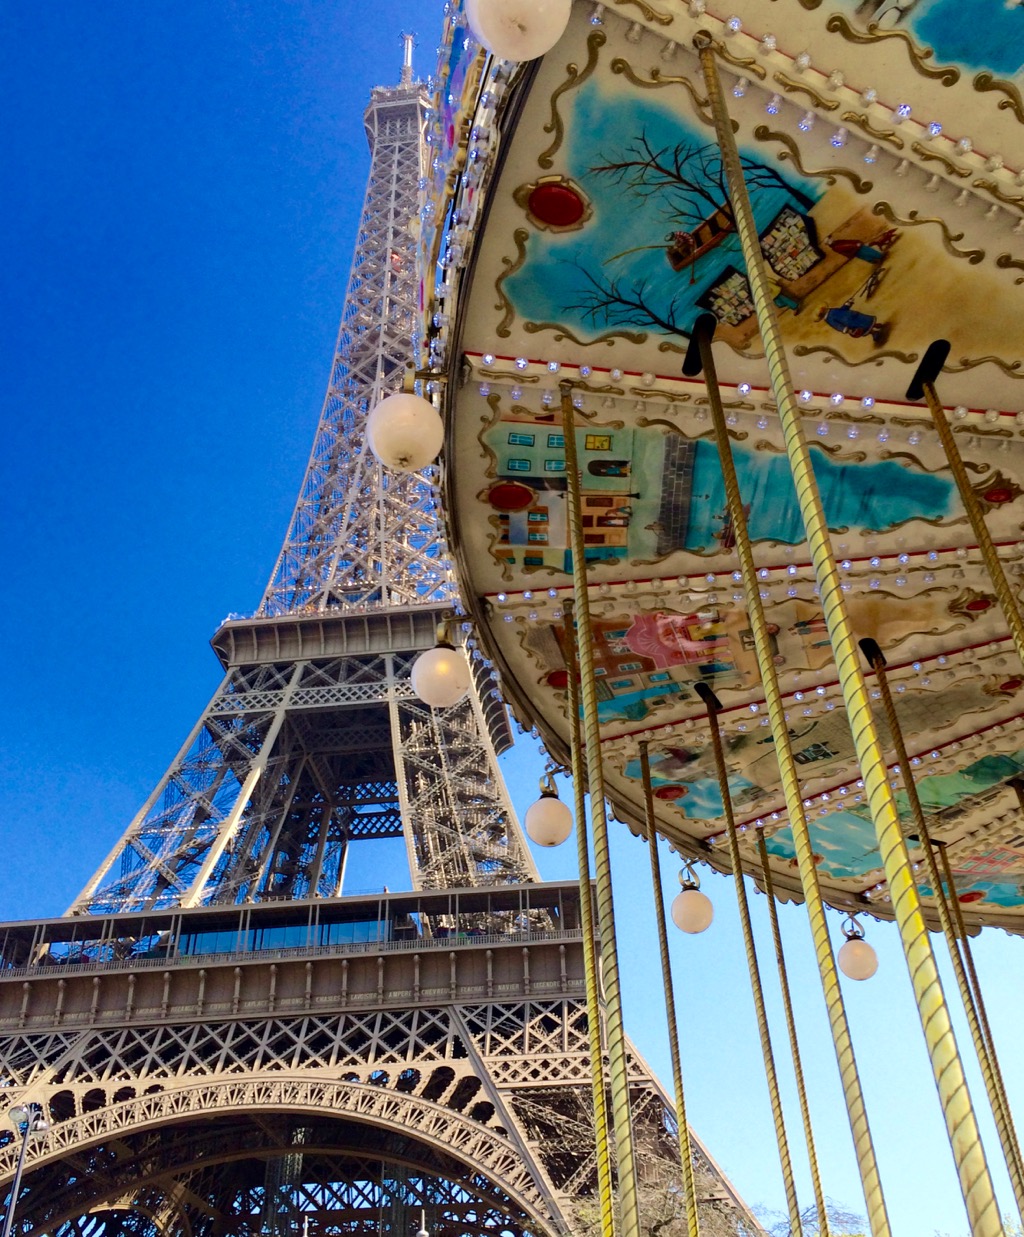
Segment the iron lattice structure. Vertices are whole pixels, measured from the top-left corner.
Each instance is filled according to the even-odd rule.
[[[505,709],[486,689],[481,664],[470,697],[449,710],[429,710],[410,691],[409,669],[455,598],[430,477],[385,475],[364,446],[364,416],[378,397],[397,386],[413,349],[418,280],[408,223],[416,208],[426,96],[412,79],[408,42],[402,84],[374,91],[365,119],[373,158],[338,347],[310,464],[280,557],[257,616],[226,621],[213,641],[226,675],[169,770],[63,919],[0,927],[0,1083],[9,1102],[39,1102],[52,1122],[46,1137],[29,1145],[15,1232],[66,1237],[411,1234],[424,1216],[436,1233],[519,1236],[592,1231],[584,1216],[597,1184],[578,889],[540,883],[498,770],[496,753],[511,741]],[[633,1108],[645,1180],[671,1198],[675,1142],[672,1108],[647,1066],[633,1054]],[[365,899],[345,894],[346,863],[353,844],[404,838],[414,893]],[[733,1233],[760,1231],[702,1148],[695,1144],[705,1212]],[[0,1183],[11,1183],[19,1146],[0,1134]]]
[[[420,86],[410,84],[391,90],[376,89],[364,120],[373,155],[332,373],[307,471],[283,547],[259,612],[269,615],[363,605],[412,605],[451,602],[457,591],[438,516],[435,491],[424,475],[386,472],[368,449],[363,431],[367,412],[383,395],[400,388],[406,367],[416,356],[420,275],[411,224],[417,218],[418,182],[423,174],[425,110],[430,102]]]
[[[349,848],[355,842],[403,836],[415,887],[463,886],[537,877],[498,771],[495,755],[512,741],[504,709],[486,693],[481,666],[472,698],[448,710],[434,711],[416,702],[407,680],[414,655],[433,644],[435,626],[456,596],[432,483],[426,475],[387,473],[365,445],[366,412],[386,393],[401,386],[406,363],[415,353],[419,279],[410,222],[417,212],[427,97],[421,85],[405,79],[397,88],[375,90],[364,120],[373,155],[337,350],[310,461],[281,554],[255,619],[228,621],[213,641],[227,674],[179,755],[70,911],[94,913],[341,894]]]
[[[313,1233],[394,1233],[409,1237],[424,1209],[433,1232],[530,1235],[593,1231],[596,1162],[578,884],[526,885],[61,919],[0,928],[2,1070],[8,1098],[43,1103],[53,1125],[46,1138],[30,1145],[28,1188],[19,1202],[20,1234],[115,1235],[183,1232],[194,1237],[302,1232],[305,1219]],[[630,1052],[632,1115],[642,1180],[658,1202],[673,1196],[678,1166],[674,1117],[667,1098],[641,1057]],[[697,1139],[695,1163],[708,1235],[760,1232]],[[19,1147],[11,1139],[0,1151],[0,1181],[11,1179]]]

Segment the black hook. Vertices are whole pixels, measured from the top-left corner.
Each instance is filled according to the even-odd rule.
[[[682,366],[682,374],[687,377],[696,377],[700,375],[703,368],[700,347],[702,342],[711,343],[717,324],[717,319],[714,314],[708,312],[700,315],[696,320],[692,329],[686,354]]]
[[[709,712],[717,713],[723,709],[721,703],[711,687],[703,682],[699,681],[694,684],[694,689],[708,708]]]
[[[949,340],[939,339],[930,344],[923,357],[906,392],[906,398],[915,402],[924,398],[924,384],[933,384],[943,367],[951,349]]]
[[[880,647],[874,639],[870,638],[863,638],[858,643],[867,661],[873,668],[877,669],[879,665],[883,668],[887,663]]]

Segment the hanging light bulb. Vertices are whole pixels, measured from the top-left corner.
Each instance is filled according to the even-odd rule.
[[[425,1210],[421,1210],[421,1220],[420,1229],[416,1232],[416,1237],[430,1237],[430,1233],[426,1226],[425,1217]]]
[[[878,958],[875,950],[864,938],[863,931],[855,917],[851,916],[844,922],[843,929],[846,940],[837,955],[837,962],[840,969],[848,978],[860,981],[868,979],[876,973],[878,966]]]
[[[570,808],[560,800],[551,773],[546,773],[540,783],[541,795],[527,810],[524,822],[526,831],[531,840],[541,846],[553,847],[562,844],[569,836],[573,827],[573,817]]]
[[[447,623],[442,623],[437,629],[437,645],[416,658],[411,671],[411,683],[417,697],[432,708],[445,708],[453,706],[465,697],[470,687],[470,669],[465,657],[450,641]]]
[[[537,59],[553,48],[564,32],[570,17],[572,0],[466,0],[466,16],[472,33],[488,50],[501,59],[520,61]]]
[[[714,910],[712,902],[699,888],[699,879],[688,863],[678,876],[682,891],[673,899],[670,911],[674,923],[680,930],[689,934],[697,934],[705,931],[712,922]]]
[[[383,399],[370,411],[366,424],[366,433],[371,451],[385,467],[402,472],[414,472],[423,469],[433,461],[440,451],[443,439],[443,423],[437,411],[428,400],[409,392],[399,392]]]

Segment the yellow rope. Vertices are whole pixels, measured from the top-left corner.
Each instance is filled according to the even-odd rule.
[[[949,424],[933,383],[927,382],[923,384],[926,400],[986,566],[1011,633],[1019,657],[1024,664],[1024,622],[987,528],[979,502],[973,490]]]
[[[962,948],[965,965],[970,981],[979,1019],[980,1027],[988,1049],[995,1084],[1010,1125],[1010,1129],[1017,1147],[1018,1164],[1022,1161],[1012,1121],[1012,1115],[992,1034],[983,995],[974,962],[969,937],[959,901],[955,896],[955,887],[945,844],[936,840],[933,844],[939,852],[946,886],[950,891],[950,904]]]
[[[773,297],[709,35],[699,32],[697,39],[733,210],[786,447],[854,743],[912,983],[973,1237],[1003,1237],[1003,1230],[963,1070],[888,777],[887,770],[834,561],[828,527],[814,475],[777,322]]]
[[[592,628],[581,517],[580,481],[571,383],[561,382],[560,389],[568,482],[569,530],[571,546],[585,748],[594,848],[598,917],[605,996],[613,1126],[617,1155],[619,1214],[622,1237],[640,1237],[639,1204],[631,1122],[628,1071],[618,963],[603,772],[594,667]]]
[[[679,1148],[689,1237],[699,1237],[699,1223],[691,1146],[685,1106],[677,1018],[668,943],[654,807],[649,755],[647,741],[639,743],[645,803],[647,834],[649,846],[653,897],[656,914],[663,980],[677,1118]]]
[[[757,830],[757,842],[768,903],[770,921],[798,1094],[808,1154],[810,1172],[818,1217],[818,1237],[830,1237],[826,1201],[821,1181],[808,1099],[782,942],[772,876],[763,830]]]
[[[732,521],[759,670],[767,707],[812,935],[871,1230],[875,1237],[889,1237],[889,1223],[846,1011],[831,942],[795,760],[749,536],[749,532],[722,407],[710,339],[698,337],[730,517]],[[819,1184],[814,1189],[820,1213]]]
[[[875,672],[904,787],[921,843],[930,881],[971,1032],[1018,1208],[1024,1218],[1024,1176],[1021,1171],[1020,1152],[1008,1107],[996,1083],[991,1054],[983,1032],[953,922],[950,903],[956,896],[951,882],[946,896],[926,820],[919,798],[900,724],[888,682],[884,659],[876,644],[868,659]]]
[[[588,1035],[592,1077],[599,1203],[603,1237],[613,1237],[615,1224],[604,1062],[601,1029],[601,1011],[593,910],[584,785],[585,777],[579,714],[578,659],[576,649],[576,632],[573,621],[573,604],[570,599],[564,607],[568,677],[568,704],[570,716],[572,773],[576,826],[582,934],[588,1020]]]
[[[799,1237],[803,1230],[792,1167],[768,1023],[740,857],[738,840],[718,720],[718,707],[705,698],[714,757],[727,828],[730,856],[756,1014],[789,1214],[792,1237]]]

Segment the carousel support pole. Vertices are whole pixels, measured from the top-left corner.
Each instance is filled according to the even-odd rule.
[[[603,771],[594,665],[592,628],[581,514],[582,501],[571,382],[559,383],[568,480],[569,531],[572,565],[585,751],[593,835],[598,916],[604,984],[613,1126],[618,1174],[619,1216],[621,1237],[640,1237],[639,1203],[631,1121],[629,1086],[617,950]]]
[[[949,901],[961,946],[965,965],[972,988],[982,1033],[988,1048],[996,1086],[1000,1094],[1004,1110],[1012,1123],[1012,1115],[993,1038],[981,987],[975,966],[969,936],[960,903],[955,894],[955,884],[950,866],[947,847],[944,842],[934,839],[932,843],[939,857],[946,886],[949,891]],[[1021,1162],[1018,1142],[1018,1162]]]
[[[706,706],[714,758],[726,823],[731,863],[757,1020],[789,1214],[792,1237],[800,1237],[803,1227],[796,1191],[768,1022],[740,856],[738,840],[719,725],[720,702],[708,685],[698,681],[694,686]]]
[[[818,1237],[830,1237],[826,1198],[823,1191],[813,1132],[811,1116],[784,953],[770,863],[763,830],[757,830],[757,841],[769,911],[769,915],[796,1083],[808,1154],[809,1166],[818,1217]]]
[[[708,91],[734,215],[793,478],[854,743],[928,1051],[973,1237],[1002,1237],[1003,1230],[951,1022],[891,788],[884,757],[832,550],[829,530],[814,474],[783,346],[767,270],[719,75],[711,35],[700,31],[695,38]]]
[[[685,1106],[677,1019],[665,914],[648,745],[645,740],[639,744],[644,794],[648,845],[650,849],[651,876],[660,950],[673,1082],[675,1094],[679,1149],[686,1210],[688,1237],[699,1237],[699,1224],[692,1152]]]
[[[900,723],[887,679],[886,660],[877,642],[872,639],[861,639],[860,647],[875,674],[910,808],[922,847],[930,884],[935,893],[935,900],[983,1077],[1018,1209],[1024,1218],[1024,1175],[1021,1168],[1020,1151],[1005,1095],[997,1084],[991,1046],[986,1040],[960,948],[950,906],[956,895],[952,883],[948,887],[948,900],[913,774]]]
[[[603,1237],[614,1237],[615,1217],[602,1034],[601,1009],[591,883],[585,796],[585,774],[580,721],[578,659],[572,599],[564,607],[568,677],[568,700],[571,741],[571,760],[576,828],[583,947],[592,1089],[594,1112],[599,1203]]]
[[[765,698],[810,925],[872,1234],[876,1237],[887,1237],[890,1230],[862,1089],[825,913],[799,779],[757,576],[747,521],[734,464],[712,348],[716,320],[709,313],[696,319],[683,366],[685,376],[704,374],[730,516],[735,536],[760,677]],[[763,834],[759,834],[758,844],[772,916],[772,924],[799,1087],[802,1077],[774,904],[770,870]],[[806,1096],[801,1091],[801,1104],[822,1237],[828,1233],[824,1197],[818,1173]]]
[[[978,498],[971,486],[964,464],[934,384],[950,350],[950,342],[939,339],[930,345],[920,363],[906,394],[908,399],[914,401],[925,399],[947,458],[984,562],[1009,628],[1018,656],[1024,665],[1024,621],[987,528]]]

